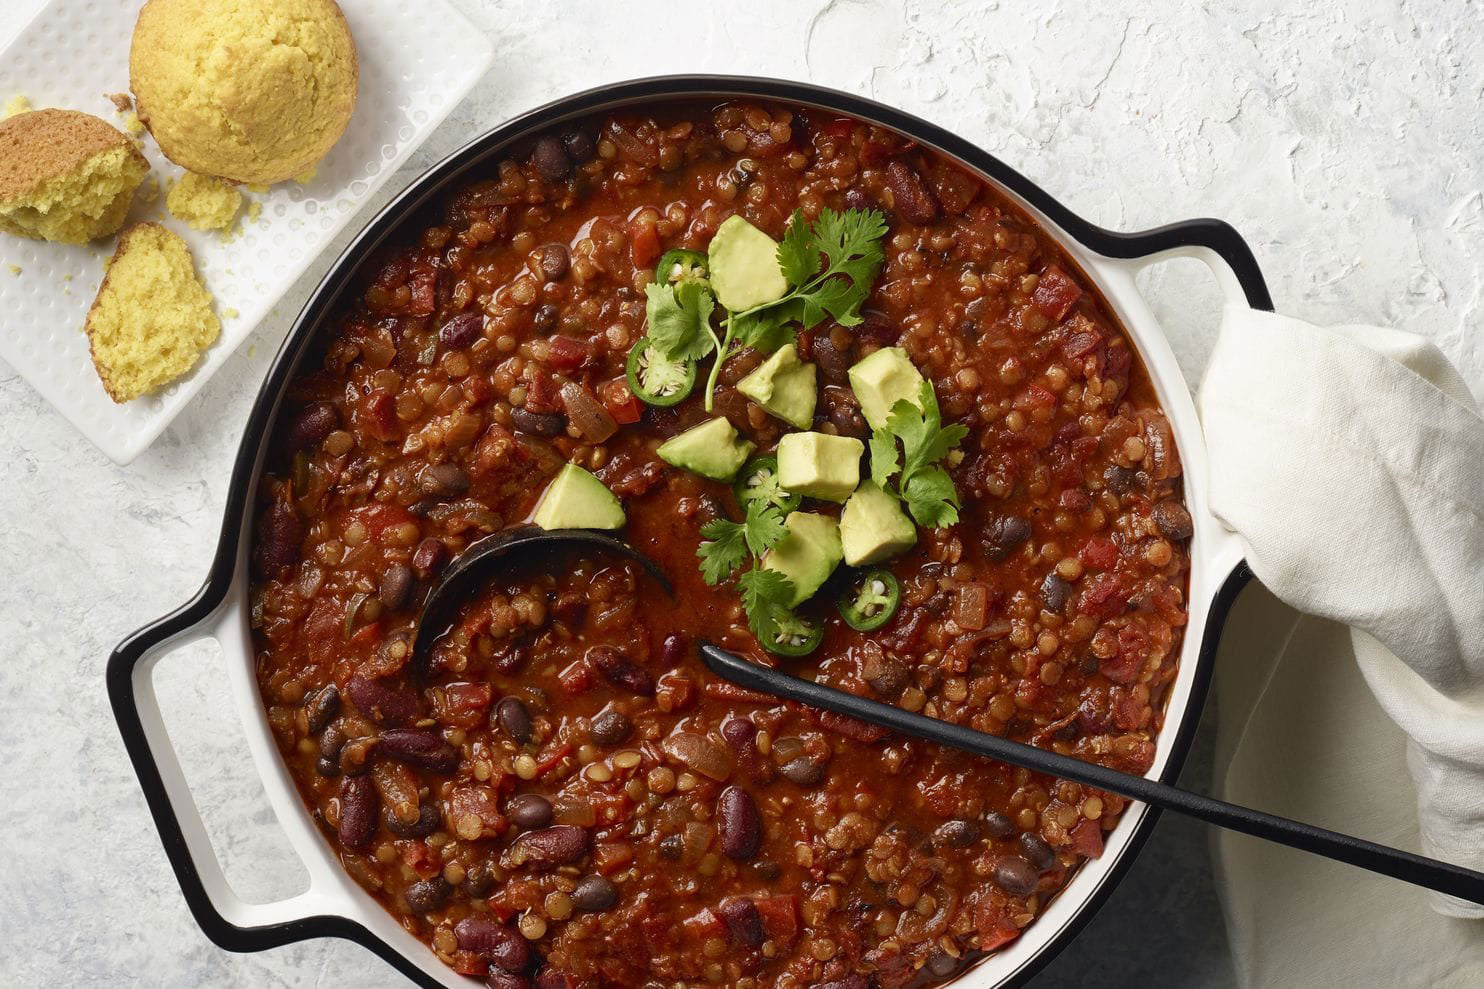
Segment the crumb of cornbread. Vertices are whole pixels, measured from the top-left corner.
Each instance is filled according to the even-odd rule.
[[[255,201],[250,203],[247,212],[248,221],[256,222],[260,216],[262,207],[261,203]]]
[[[20,266],[12,263],[7,266],[13,276],[19,276],[23,270]]]
[[[294,181],[301,185],[306,185],[311,183],[317,175],[318,169],[318,163],[312,166],[303,172],[294,176]]]
[[[241,207],[242,196],[232,184],[221,179],[188,171],[171,187],[166,197],[167,210],[174,216],[198,230],[223,230],[231,225]]]
[[[189,371],[220,332],[220,323],[212,308],[212,299],[196,275],[189,249],[177,235],[156,223],[139,223],[124,231],[87,317],[85,328],[95,366],[109,396],[119,404],[157,389]]]
[[[133,101],[131,96],[127,93],[113,93],[104,95],[114,106],[120,114],[130,112],[133,108]]]
[[[126,135],[94,116],[70,110],[45,109],[20,114],[0,121],[0,230],[25,237],[77,244],[112,234],[121,227],[135,191],[148,173],[149,165]]]
[[[142,136],[146,128],[135,112],[129,111],[123,115],[123,121],[125,130],[130,134],[136,136]]]
[[[12,117],[32,110],[32,103],[25,95],[17,93],[9,97],[4,107],[3,114],[0,114],[0,119]]]
[[[167,157],[190,170],[243,182],[271,183],[288,179],[317,164],[344,132],[356,103],[359,62],[344,15],[333,0],[148,0],[136,22],[130,52],[130,80],[138,113]]]

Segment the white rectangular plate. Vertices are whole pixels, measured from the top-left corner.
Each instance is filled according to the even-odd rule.
[[[307,184],[279,183],[263,194],[244,189],[245,200],[262,204],[256,219],[241,216],[231,238],[192,230],[165,214],[163,188],[182,171],[163,157],[147,134],[142,143],[162,192],[152,203],[137,195],[129,220],[159,219],[186,239],[222,320],[222,334],[191,373],[157,393],[119,406],[107,396],[94,370],[82,328],[114,240],[81,247],[32,241],[0,234],[0,356],[114,461],[124,465],[149,446],[320,252],[483,75],[494,57],[490,40],[442,0],[340,0],[360,55],[358,102],[350,126]],[[21,93],[37,107],[61,107],[89,112],[123,129],[124,121],[104,95],[128,91],[128,51],[140,0],[50,0],[0,53],[0,103]]]

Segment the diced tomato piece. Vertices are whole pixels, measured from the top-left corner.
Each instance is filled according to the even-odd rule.
[[[755,899],[754,903],[760,917],[763,929],[768,938],[780,944],[791,944],[797,936],[799,927],[799,909],[797,895],[779,895],[771,897]]]
[[[603,383],[599,387],[599,399],[617,424],[624,425],[631,424],[639,421],[643,412],[643,405],[632,393],[625,378],[617,378]]]
[[[877,165],[896,153],[893,148],[882,142],[867,140],[861,148],[861,160],[863,164],[870,166]]]
[[[488,476],[498,470],[514,457],[520,454],[520,448],[513,434],[497,424],[491,424],[477,442],[470,466],[470,473],[477,478]]]
[[[508,822],[499,808],[499,799],[496,791],[493,787],[481,785],[469,785],[454,789],[449,799],[448,821],[453,830],[464,840],[499,837],[507,830]],[[479,824],[480,833],[472,836],[464,833],[460,825],[466,825],[471,817]]]
[[[396,415],[395,398],[390,392],[378,389],[372,391],[363,398],[354,412],[354,418],[364,431],[376,439],[386,442],[390,442],[398,438],[401,432],[401,425]]]
[[[560,372],[567,373],[574,372],[592,358],[592,346],[587,342],[571,336],[558,335],[550,338],[548,342],[548,350],[547,363]]]
[[[631,259],[636,270],[650,267],[658,258],[661,252],[660,240],[656,228],[651,224],[631,227]]]
[[[834,712],[822,710],[818,712],[818,720],[821,727],[857,741],[865,743],[875,742],[886,736],[889,732],[886,728]]]
[[[631,845],[619,842],[606,842],[597,844],[592,853],[593,866],[600,874],[609,875],[627,866],[633,860],[633,850]],[[602,814],[598,820],[603,821]]]
[[[435,718],[442,723],[471,730],[484,721],[492,700],[492,686],[487,682],[455,682],[434,693]]]
[[[1085,857],[1095,859],[1101,856],[1104,846],[1102,829],[1097,821],[1087,820],[1073,828],[1070,833],[1074,850]]]
[[[658,679],[656,687],[656,697],[663,710],[678,712],[686,710],[695,703],[696,695],[695,683],[689,675],[673,671],[664,674]]]
[[[316,598],[307,618],[301,624],[299,634],[308,646],[308,654],[315,657],[327,657],[333,655],[343,634],[344,620],[344,606],[330,596]]]
[[[1032,303],[1044,314],[1054,320],[1061,320],[1081,296],[1082,290],[1073,279],[1055,264],[1049,266],[1041,275],[1036,289],[1032,297]]]
[[[456,950],[453,954],[452,968],[458,973],[465,976],[482,977],[488,975],[489,963],[483,956],[471,951],[461,950]]]
[[[851,135],[857,122],[850,118],[836,118],[820,128],[821,132],[839,141],[847,140]]]
[[[594,673],[590,665],[583,659],[578,659],[558,673],[558,680],[569,694],[579,695],[589,690],[594,686],[595,680]]]
[[[377,503],[355,511],[354,516],[366,529],[373,540],[379,542],[383,541],[387,530],[393,527],[413,520],[411,513],[401,506],[388,503]]]
[[[975,925],[979,933],[980,948],[988,952],[1015,940],[1020,935],[1020,931],[1011,920],[1009,906],[999,894],[991,893],[980,900],[975,910]]]
[[[540,414],[546,414],[561,411],[560,390],[553,376],[538,368],[537,374],[528,382],[527,396],[524,408],[528,411]]]
[[[747,689],[723,680],[708,680],[703,687],[704,693],[711,697],[730,701],[770,706],[776,703],[776,699],[769,695]]]
[[[440,858],[423,840],[399,842],[402,861],[407,867],[424,878],[430,878],[442,871],[442,863]]]
[[[410,291],[410,300],[404,312],[410,316],[424,317],[432,315],[436,308],[436,285],[438,274],[436,266],[428,260],[419,259],[412,264],[411,279],[408,284]]]
[[[1039,407],[1050,408],[1055,406],[1057,402],[1057,396],[1047,389],[1035,384],[1031,384],[1026,386],[1014,400],[1013,406],[1018,409],[1029,409]]]
[[[380,641],[382,637],[382,629],[379,622],[372,622],[363,626],[354,633],[349,640],[351,645],[361,647],[374,644]]]
[[[555,767],[574,751],[574,746],[570,744],[565,744],[556,747],[545,756],[538,761],[536,769],[538,777],[543,775]]]
[[[404,282],[408,278],[409,260],[406,254],[400,253],[389,259],[384,263],[375,280],[376,284],[382,287],[394,288]]]
[[[1078,557],[1083,564],[1094,569],[1105,570],[1111,570],[1116,566],[1119,556],[1118,547],[1113,541],[1105,537],[1095,537],[1090,537],[1079,551]]]
[[[1102,619],[1113,617],[1126,609],[1129,593],[1124,581],[1115,573],[1099,573],[1089,578],[1078,599],[1078,608],[1081,613]]]
[[[462,387],[465,409],[474,409],[482,407],[494,396],[493,386],[483,374],[472,374],[464,379]]]
[[[703,908],[700,912],[682,921],[681,925],[687,936],[701,942],[713,937],[725,937],[726,929],[722,921],[708,908]]]

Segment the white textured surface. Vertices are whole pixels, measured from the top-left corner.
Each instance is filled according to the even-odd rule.
[[[878,97],[952,128],[1000,155],[1092,220],[1127,230],[1203,213],[1229,219],[1252,241],[1281,310],[1312,320],[1386,322],[1435,337],[1484,398],[1480,257],[1484,257],[1480,96],[1484,88],[1484,22],[1475,3],[1401,7],[1379,0],[1305,11],[1293,3],[1259,3],[1244,10],[1111,0],[1086,13],[1068,4],[1030,16],[1027,5],[861,0],[670,5],[661,35],[652,4],[453,1],[492,34],[497,65],[377,198],[383,200],[426,165],[494,122],[567,92],[615,79],[673,71],[749,72],[801,78]],[[0,639],[9,647],[0,672],[0,832],[6,836],[7,867],[0,869],[0,981],[19,985],[342,986],[388,983],[391,971],[356,946],[328,941],[235,957],[210,946],[188,917],[107,711],[101,676],[107,652],[125,632],[185,601],[204,577],[219,525],[229,466],[248,407],[283,332],[328,258],[322,258],[154,446],[129,468],[116,468],[2,364],[0,382],[0,556],[10,567],[0,586]],[[160,672],[162,694],[230,876],[248,897],[278,896],[295,888],[286,848],[256,797],[210,648],[175,656]],[[1218,317],[1218,295],[1194,264],[1153,268],[1143,280],[1189,374],[1198,378]],[[28,3],[0,0],[0,24],[24,16]],[[4,334],[32,332],[3,315]]]
[[[261,193],[244,189],[244,211],[229,236],[192,230],[165,213],[164,184],[183,174],[147,136],[141,147],[150,162],[153,198],[137,194],[127,223],[161,219],[185,238],[221,316],[222,332],[192,372],[154,394],[118,405],[107,396],[91,363],[83,323],[116,238],[80,247],[0,236],[0,309],[15,332],[0,333],[0,356],[112,459],[127,464],[158,436],[312,262],[482,74],[489,57],[489,43],[460,24],[429,16],[429,7],[392,0],[359,0],[347,7],[349,24],[361,47],[358,104],[346,131],[306,184],[282,182]],[[141,0],[50,0],[11,41],[0,55],[0,101],[22,93],[38,107],[60,107],[92,113],[123,129],[123,120],[105,94],[128,91],[129,39]],[[261,207],[256,219],[246,215],[250,201]]]

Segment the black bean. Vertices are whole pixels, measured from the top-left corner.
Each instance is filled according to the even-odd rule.
[[[684,852],[684,843],[681,835],[670,835],[661,840],[659,847],[659,851],[662,857],[671,860],[680,860]]]
[[[407,605],[411,599],[415,577],[410,567],[400,563],[395,563],[390,566],[382,576],[378,592],[378,598],[383,607],[392,611],[399,610]]]
[[[827,417],[841,435],[862,438],[869,433],[868,427],[854,395],[847,388],[831,385],[824,388],[824,401]]]
[[[932,223],[938,216],[938,204],[916,171],[901,160],[894,160],[888,163],[886,170],[886,181],[893,195],[894,208],[898,215],[910,223],[920,225]]]
[[[488,897],[494,890],[496,883],[494,876],[483,866],[477,865],[467,869],[462,887],[465,894],[474,899],[482,899]]]
[[[414,550],[411,560],[411,564],[415,572],[424,579],[436,576],[446,564],[449,556],[446,544],[438,537],[430,536],[423,539]]]
[[[596,143],[591,135],[582,131],[573,131],[564,136],[563,143],[566,151],[571,160],[580,164],[591,160],[596,153]]]
[[[1038,884],[1038,872],[1026,859],[1016,855],[999,857],[995,862],[991,874],[991,881],[1002,890],[1010,895],[1024,898],[1036,891]]]
[[[590,837],[583,828],[572,825],[552,825],[542,829],[526,832],[518,836],[507,851],[508,861],[511,867],[529,865],[540,868],[551,868],[575,862],[586,854],[590,843]]]
[[[343,779],[340,791],[340,813],[337,831],[340,842],[348,848],[358,848],[367,845],[375,835],[378,798],[374,783],[366,776],[353,776]]]
[[[544,246],[539,262],[540,273],[545,281],[552,282],[562,279],[570,271],[570,256],[566,247],[558,243],[554,243]]]
[[[611,881],[600,875],[590,875],[581,880],[571,895],[573,908],[583,912],[599,912],[608,910],[618,903],[619,895],[617,889]]]
[[[952,848],[964,848],[974,843],[980,837],[980,828],[975,822],[959,819],[954,819],[946,822],[937,828],[934,834],[935,842],[942,846]]]
[[[989,559],[996,562],[1003,561],[1017,548],[1028,540],[1033,533],[1028,520],[1015,516],[1000,516],[991,520],[985,528],[983,543],[984,550]]]
[[[473,914],[459,921],[453,929],[459,948],[481,955],[499,968],[509,972],[521,972],[529,967],[534,956],[529,943],[517,931],[483,914]]]
[[[997,812],[991,812],[984,817],[983,821],[985,829],[991,836],[998,838],[1005,838],[1014,834],[1017,830],[1014,823],[1007,815]]]
[[[340,768],[338,760],[322,756],[316,761],[315,768],[317,773],[321,776],[332,778],[340,774]]]
[[[848,379],[847,371],[853,362],[848,349],[843,352],[835,347],[831,336],[826,332],[821,332],[813,338],[813,357],[820,374],[828,385],[844,386]]]
[[[732,859],[742,861],[754,857],[760,849],[762,840],[762,821],[755,802],[750,793],[738,786],[729,786],[719,795],[717,803],[717,813],[720,841],[723,852]]]
[[[486,975],[485,986],[489,989],[531,989],[532,984],[530,979],[518,973],[508,972],[498,968],[491,968]]]
[[[533,435],[550,437],[565,434],[567,420],[564,414],[557,413],[534,413],[522,408],[512,408],[510,414],[511,421],[517,431]]]
[[[388,813],[383,817],[388,830],[399,837],[408,838],[419,838],[428,836],[438,829],[443,821],[438,807],[431,803],[424,803],[419,806],[419,816],[415,821],[404,823],[394,814]]]
[[[322,757],[333,760],[338,759],[339,754],[348,739],[348,735],[339,724],[330,724],[325,727],[319,739],[319,752]]]
[[[817,785],[824,779],[825,769],[819,762],[807,756],[800,755],[784,763],[779,770],[780,774],[790,781],[800,786],[809,787]]]
[[[438,909],[446,902],[453,891],[453,887],[439,875],[438,877],[413,883],[406,890],[404,896],[410,909],[414,912],[425,913]]]
[[[868,685],[879,695],[889,698],[896,698],[907,685],[910,676],[904,663],[888,655],[877,646],[868,642],[864,652],[862,667],[862,675]]]
[[[485,314],[478,312],[465,312],[454,316],[439,328],[438,335],[440,343],[447,348],[464,349],[475,343],[482,335],[485,322]]]
[[[720,904],[716,911],[725,924],[733,940],[745,948],[754,949],[762,945],[764,938],[761,917],[752,898],[738,896],[730,899]]]
[[[339,418],[334,406],[327,402],[314,402],[301,409],[289,427],[285,444],[292,453],[316,447],[339,425]]]
[[[935,947],[929,956],[926,964],[926,968],[929,974],[936,978],[946,978],[954,974],[960,967],[960,960],[942,949]]]
[[[1026,832],[1021,835],[1018,842],[1021,851],[1027,861],[1039,871],[1045,871],[1051,868],[1056,862],[1055,852],[1047,842],[1034,832]]]
[[[567,178],[572,168],[572,162],[562,144],[556,137],[546,136],[539,139],[533,148],[532,163],[542,178],[550,182],[557,182]]]
[[[324,730],[340,709],[340,695],[337,686],[331,683],[308,697],[305,702],[307,729],[312,734],[317,734]]]
[[[530,741],[533,734],[532,718],[527,707],[520,699],[507,696],[498,703],[495,710],[496,720],[499,726],[512,741],[519,745],[523,745]]]
[[[1073,592],[1070,584],[1056,573],[1052,572],[1047,574],[1040,586],[1040,593],[1047,610],[1060,613]]]
[[[1138,471],[1115,464],[1111,464],[1104,470],[1104,482],[1107,488],[1117,494],[1127,493],[1139,486]]]
[[[549,826],[553,817],[553,806],[547,798],[538,794],[525,793],[514,796],[506,805],[506,815],[514,825],[523,830],[535,830]]]
[[[434,731],[421,729],[391,729],[382,733],[379,751],[387,757],[410,765],[444,774],[452,773],[459,766],[460,756],[458,750]]]
[[[591,738],[594,743],[604,747],[611,747],[621,744],[629,735],[633,728],[631,720],[619,711],[609,708],[601,712],[592,719],[589,729]]]
[[[424,494],[440,498],[455,498],[468,492],[471,483],[468,474],[455,464],[444,463],[429,466],[424,469],[419,478],[419,487]]]
[[[548,333],[557,327],[560,315],[556,305],[548,303],[540,306],[534,311],[532,318],[533,328],[542,333]]]
[[[586,657],[610,683],[642,696],[655,696],[655,683],[653,677],[645,670],[635,664],[615,648],[607,646],[594,646],[587,650]]]
[[[1152,518],[1160,532],[1169,539],[1178,541],[1190,538],[1193,533],[1193,521],[1187,509],[1176,500],[1165,500],[1154,505],[1151,511]]]
[[[346,694],[361,713],[380,725],[394,727],[405,726],[416,719],[419,706],[417,698],[409,693],[386,686],[362,674],[356,674],[347,683]]]

